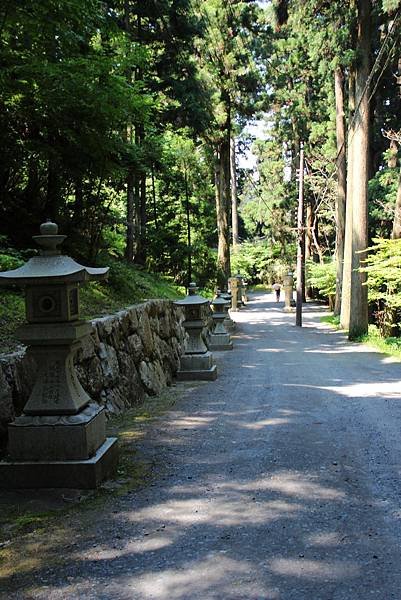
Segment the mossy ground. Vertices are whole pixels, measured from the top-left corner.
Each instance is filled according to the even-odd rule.
[[[117,435],[119,440],[120,456],[118,471],[115,479],[107,481],[97,491],[61,490],[26,490],[7,492],[0,492],[0,577],[6,577],[27,569],[27,555],[22,558],[20,554],[20,546],[28,543],[31,550],[47,532],[52,531],[52,545],[65,542],[69,538],[67,520],[76,519],[82,524],[87,520],[94,519],[98,511],[107,506],[108,500],[131,492],[150,484],[155,464],[140,452],[140,442],[147,433],[154,419],[168,411],[175,403],[179,395],[179,389],[171,387],[163,391],[159,396],[146,399],[142,405],[132,408],[123,414],[111,418],[108,423],[108,435]]]

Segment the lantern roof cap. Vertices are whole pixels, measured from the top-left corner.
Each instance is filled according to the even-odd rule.
[[[196,283],[193,282],[188,285],[188,295],[184,299],[175,301],[174,304],[184,306],[197,305],[201,305],[205,304],[209,302],[209,300],[203,297],[198,295],[197,292],[199,288],[197,287]]]
[[[48,221],[40,226],[40,235],[32,237],[41,247],[40,255],[32,258],[26,263],[20,267],[11,271],[0,272],[0,285],[6,285],[12,283],[22,285],[29,284],[60,283],[83,282],[94,279],[103,279],[107,276],[108,268],[94,268],[84,266],[67,256],[61,254],[57,247],[65,240],[66,236],[62,235],[58,235],[58,228],[57,224]]]
[[[227,299],[223,297],[222,298],[221,292],[217,292],[216,296],[215,297],[210,304],[220,306],[224,306],[230,303],[231,302]]]

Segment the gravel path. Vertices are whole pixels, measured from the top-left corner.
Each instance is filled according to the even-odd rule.
[[[234,351],[217,354],[219,373],[218,381],[181,386],[182,396],[174,410],[158,420],[141,446],[141,455],[157,462],[155,478],[146,489],[114,499],[89,526],[78,532],[71,521],[71,544],[59,548],[49,535],[57,560],[48,567],[28,568],[26,574],[5,582],[0,599],[215,600],[401,600],[401,366],[363,346],[348,343],[343,335],[320,323],[321,308],[307,307],[302,330],[293,326],[294,315],[284,314],[271,296],[254,294],[246,309],[234,315],[239,324]]]

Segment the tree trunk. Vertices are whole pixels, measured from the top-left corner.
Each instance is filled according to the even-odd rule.
[[[398,182],[397,196],[396,199],[394,216],[392,234],[392,239],[397,239],[401,238],[401,169],[400,171]]]
[[[356,105],[354,143],[354,154],[352,162],[352,249],[350,297],[349,338],[353,339],[368,332],[368,299],[366,281],[366,274],[359,271],[366,256],[366,249],[368,245],[368,203],[367,199],[369,171],[369,90],[364,89],[369,76],[371,0],[358,0],[358,17],[357,48],[360,59],[356,69],[355,84],[355,95]]]
[[[228,92],[222,89],[222,99],[224,102],[226,114],[226,119],[221,131],[221,140],[218,145],[217,150],[215,174],[216,192],[216,207],[218,242],[217,273],[217,286],[223,290],[227,288],[227,281],[231,274],[230,255],[230,232],[229,228],[231,197],[231,187],[230,183],[231,175],[231,100]]]
[[[146,261],[146,240],[147,218],[146,174],[142,173],[139,179],[138,194],[138,214],[136,218],[138,223],[138,231],[137,244],[135,258],[135,264],[145,265]]]
[[[305,242],[305,257],[306,269],[308,269],[308,261],[311,261],[313,258],[313,225],[314,219],[313,210],[313,206],[309,200],[306,209],[306,219]],[[305,291],[306,297],[308,299],[312,299],[313,295],[313,291],[311,286],[307,283]]]
[[[83,213],[84,200],[83,199],[83,177],[78,177],[75,182],[75,198],[73,210],[72,222],[73,226],[78,227],[82,225]]]
[[[314,219],[312,229],[312,234],[313,242],[315,249],[314,260],[320,264],[324,264],[324,254],[322,248],[320,244],[319,233],[319,222],[318,215],[314,213]]]
[[[127,262],[133,262],[134,256],[134,238],[135,192],[135,176],[133,168],[129,166],[128,168],[126,180],[126,238],[124,255]],[[128,0],[124,0],[124,28],[128,35],[132,35],[130,19],[130,8]],[[125,135],[128,143],[132,143],[133,139],[133,128],[132,123],[129,122],[126,127]],[[126,74],[127,82],[131,84],[133,76],[131,68],[128,68]]]
[[[132,169],[130,169],[127,178],[126,210],[126,235],[125,254],[125,258],[128,262],[132,262],[134,257],[134,232],[135,198],[134,190],[135,186],[135,177]]]
[[[152,192],[153,210],[153,214],[156,232],[158,229],[158,224],[157,209],[156,196],[155,179],[154,166],[152,163],[151,174]]]
[[[346,211],[343,266],[341,308],[340,311],[340,318],[341,326],[345,329],[349,330],[350,310],[350,296],[352,253],[352,199],[353,201],[352,191],[353,177],[352,179],[353,163],[353,152],[355,140],[354,136],[355,128],[354,118],[355,108],[355,71],[352,66],[350,70],[348,83],[349,91],[348,97],[349,109],[349,121],[347,141],[346,181]]]
[[[334,307],[334,314],[339,315],[341,311],[342,283],[343,273],[345,230],[346,204],[346,157],[345,134],[344,103],[344,76],[341,67],[337,67],[334,74],[335,80],[336,122],[337,158],[337,187],[336,210],[336,293]]]
[[[231,205],[232,227],[232,238],[233,250],[235,251],[239,243],[238,220],[238,204],[237,191],[236,168],[236,161],[235,138],[231,136],[230,145],[230,157],[231,179]]]
[[[47,181],[46,198],[43,217],[46,219],[57,220],[59,216],[60,190],[59,168],[55,158],[50,158],[48,162],[47,177]]]
[[[188,288],[192,280],[192,258],[191,235],[190,210],[189,194],[188,181],[188,176],[187,169],[185,169],[185,194],[186,210],[187,232],[187,243],[188,261],[187,284]]]
[[[297,279],[296,292],[296,326],[302,326],[302,303],[304,302],[305,288],[305,238],[304,215],[304,155],[303,142],[300,143],[299,174],[298,205],[297,214],[297,262],[296,275]]]
[[[217,228],[218,236],[217,278],[218,287],[225,289],[230,274],[229,221],[229,183],[227,180],[227,164],[229,173],[230,165],[230,150],[229,143],[225,140],[219,146],[216,158],[215,171],[216,205]]]

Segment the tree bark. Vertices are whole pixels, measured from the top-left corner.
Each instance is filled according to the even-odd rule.
[[[313,210],[313,206],[310,201],[309,201],[306,207],[306,219],[305,242],[305,260],[306,266],[309,261],[313,259],[313,225],[314,219]],[[312,287],[308,284],[305,289],[306,299],[312,299],[313,295]],[[305,267],[308,269],[308,266]]]
[[[227,281],[231,274],[230,255],[230,231],[229,226],[231,198],[231,187],[230,183],[231,175],[231,162],[230,158],[231,154],[231,100],[227,91],[223,90],[221,95],[225,105],[226,118],[221,130],[221,138],[217,146],[215,171],[216,201],[216,208],[218,243],[217,272],[217,284],[220,289],[226,289],[227,285]]]
[[[216,209],[218,240],[217,275],[217,284],[221,289],[225,289],[230,274],[229,219],[229,183],[227,180],[227,165],[229,173],[230,163],[230,152],[229,141],[224,140],[219,146],[216,158],[215,171]]]
[[[364,89],[369,75],[370,59],[370,38],[371,0],[358,0],[358,11],[357,49],[360,58],[356,69],[355,84],[355,97],[356,103],[353,164],[352,173],[352,248],[350,298],[349,333],[349,338],[353,339],[368,332],[368,298],[366,282],[366,274],[359,271],[366,256],[366,251],[368,244],[368,203],[367,199],[368,191],[369,165],[369,128],[370,124],[369,111],[369,90]]]
[[[401,169],[400,171],[398,182],[397,195],[396,199],[394,216],[392,234],[392,239],[401,239]]]
[[[319,262],[320,264],[324,264],[324,254],[322,248],[320,244],[319,233],[319,221],[318,216],[315,212],[314,219],[312,229],[312,234],[313,242],[315,249],[316,253],[314,254],[314,258],[315,262]]]
[[[138,191],[138,215],[135,217],[138,224],[138,230],[135,259],[135,263],[142,265],[145,265],[146,261],[146,241],[147,219],[147,200],[146,177],[146,173],[141,173],[139,180]]]
[[[152,163],[151,174],[152,192],[153,210],[153,214],[156,232],[158,229],[158,220],[157,211],[156,194],[155,179],[154,166]]]
[[[303,144],[301,141],[300,146],[299,171],[298,206],[297,213],[297,263],[296,274],[297,278],[296,293],[296,326],[302,326],[302,303],[304,302],[305,286],[305,239],[304,216],[304,153]]]
[[[336,210],[336,293],[334,307],[334,314],[339,315],[341,311],[342,283],[343,275],[344,252],[345,232],[346,204],[346,158],[344,104],[344,76],[341,67],[337,67],[334,74],[335,84],[336,118],[337,164],[337,187]]]
[[[355,140],[354,137],[355,125],[353,120],[355,111],[355,70],[351,66],[349,75],[348,84],[349,91],[348,95],[349,117],[349,122],[347,140],[346,180],[346,214],[345,227],[344,250],[342,285],[342,291],[340,317],[341,326],[345,329],[349,330],[350,310],[350,293],[351,279],[352,257],[352,203],[353,199],[352,192],[353,177],[352,179],[353,163],[353,152]]]
[[[190,210],[189,194],[188,181],[188,174],[185,168],[185,194],[186,210],[187,232],[187,241],[188,261],[187,286],[188,288],[192,280],[192,258],[191,235]]]
[[[59,215],[60,196],[61,198],[60,186],[59,167],[56,160],[53,157],[48,160],[47,176],[46,199],[44,207],[44,213],[43,217],[46,219],[48,218],[54,221],[58,219]]]
[[[135,212],[134,175],[132,169],[130,169],[127,178],[126,211],[126,235],[125,254],[125,258],[128,262],[132,262],[134,257],[134,216]]]
[[[135,227],[134,219],[135,215],[135,176],[134,169],[129,165],[126,180],[126,233],[125,250],[124,254],[127,262],[133,262],[134,258],[134,249]],[[124,28],[128,35],[132,35],[130,19],[130,8],[128,0],[124,0]],[[132,123],[128,122],[125,133],[127,142],[132,144],[134,135]],[[133,75],[132,71],[129,67],[126,74],[127,82],[131,83]]]
[[[232,227],[232,238],[233,250],[235,251],[239,243],[238,220],[238,203],[237,190],[236,167],[236,161],[235,138],[231,136],[230,145],[230,157],[231,179],[231,205]]]

